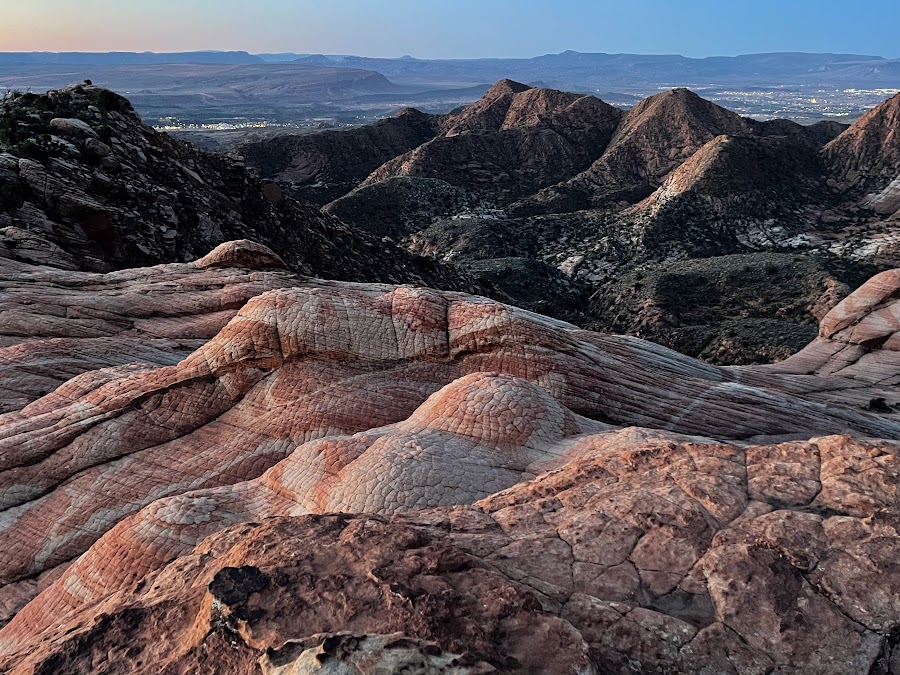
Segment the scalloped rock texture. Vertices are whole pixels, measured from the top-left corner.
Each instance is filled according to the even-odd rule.
[[[417,287],[325,282],[295,277],[264,247],[244,241],[225,244],[198,262],[99,275],[50,269],[0,259],[5,281],[0,296],[9,349],[0,384],[22,392],[0,419],[0,604],[7,624],[0,632],[0,670],[13,673],[216,672],[383,672],[407,667],[422,672],[892,673],[900,660],[899,415],[900,271],[880,274],[826,315],[819,338],[793,359],[770,366],[719,369],[634,338],[605,336],[476,296]],[[49,394],[30,384],[39,364],[51,373],[54,362],[81,373],[45,381]],[[47,337],[19,335],[43,327]]]

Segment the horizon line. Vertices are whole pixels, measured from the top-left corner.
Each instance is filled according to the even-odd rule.
[[[315,56],[338,58],[350,57],[383,60],[450,61],[505,60],[527,60],[551,56],[559,56],[567,54],[619,56],[678,57],[691,60],[700,60],[718,58],[732,59],[753,56],[788,55],[858,57],[890,61],[900,60],[900,57],[892,57],[881,55],[844,52],[792,51],[776,51],[748,52],[734,55],[720,54],[711,54],[704,56],[688,56],[678,53],[611,52],[567,50],[537,54],[530,56],[482,56],[460,57],[418,57],[407,54],[396,56],[369,56],[362,54],[307,52],[279,51],[269,52],[265,51],[257,52],[244,49],[194,49],[190,50],[161,51],[147,50],[136,51],[120,50],[94,51],[70,50],[55,51],[51,50],[28,50],[0,51],[0,55],[63,55],[67,54],[106,55],[124,54],[143,55],[216,54],[246,54],[250,56],[280,55]]]

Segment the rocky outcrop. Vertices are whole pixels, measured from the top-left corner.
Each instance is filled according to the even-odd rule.
[[[569,673],[574,662],[585,672],[633,672],[636,668],[666,672],[764,672],[778,666],[786,672],[856,673],[886,666],[896,654],[891,632],[898,622],[892,560],[900,540],[884,509],[894,508],[888,485],[897,478],[898,445],[827,436],[802,443],[740,447],[686,439],[653,439],[623,431],[613,436],[585,438],[579,454],[562,468],[471,506],[443,507],[387,519],[366,515],[278,517],[227,526],[99,605],[63,621],[19,663],[21,668],[109,671],[124,665],[137,673],[164,666],[172,672],[195,672],[200,667],[239,670],[259,660],[265,669],[316,659],[321,665],[365,658],[433,659],[460,667]],[[178,531],[192,531],[180,504]]]
[[[249,238],[273,248],[290,268],[301,274],[356,281],[410,282],[481,292],[486,291],[456,270],[419,258],[328,216],[311,205],[286,196],[276,183],[262,182],[240,162],[207,153],[143,125],[128,101],[105,89],[80,85],[44,94],[19,94],[0,101],[0,255],[18,260],[94,272],[161,263],[192,261],[222,241]]]
[[[897,337],[900,288],[900,277],[895,269],[876,275],[831,310],[821,321],[818,338],[802,350],[785,361],[763,367],[762,372],[772,372],[790,375],[823,375],[839,377],[857,383],[858,389],[851,387],[836,397],[825,396],[822,391],[811,396],[818,400],[835,400],[864,409],[886,413],[900,409],[896,394],[897,381],[893,373],[900,344]]]
[[[875,214],[876,218],[895,222],[900,216],[900,93],[865,114],[844,133],[825,147],[823,155],[830,168],[829,184],[839,194],[851,203],[847,210],[854,211],[860,207]]]
[[[665,672],[866,672],[894,659],[899,583],[893,570],[900,419],[895,411],[898,274],[879,275],[825,316],[820,339],[780,366],[718,369],[637,339],[601,335],[476,296],[414,287],[349,284],[297,278],[278,268],[275,255],[250,242],[234,242],[195,263],[94,275],[10,263],[25,289],[40,281],[39,303],[8,287],[9,311],[54,316],[68,289],[86,304],[84,326],[117,325],[117,339],[148,340],[149,335],[205,336],[220,321],[214,335],[177,363],[84,364],[86,371],[18,410],[0,417],[0,530],[11,544],[0,551],[0,605],[11,620],[0,632],[0,667],[10,672],[235,671],[303,672],[306,662],[370,665],[403,662],[421,667],[543,671],[626,672],[637,667]],[[249,283],[264,286],[242,308],[202,317],[227,296],[235,302],[250,290]],[[63,359],[77,342],[37,342],[44,354]],[[190,315],[171,296],[180,287],[199,309]]]

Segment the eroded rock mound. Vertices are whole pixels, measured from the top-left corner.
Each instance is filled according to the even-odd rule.
[[[893,407],[900,366],[892,337],[898,330],[898,274],[879,275],[825,316],[820,339],[779,367],[717,368],[634,338],[601,335],[476,296],[423,288],[325,282],[241,267],[252,260],[267,268],[277,258],[252,242],[234,242],[207,256],[230,267],[189,264],[91,276],[15,263],[20,278],[85,284],[106,304],[111,293],[171,305],[170,286],[192,287],[199,308],[253,283],[270,284],[229,318],[214,335],[177,363],[139,363],[89,370],[20,409],[0,416],[0,531],[10,544],[0,552],[0,604],[9,622],[0,632],[0,668],[10,672],[305,672],[306,662],[367,668],[397,663],[444,672],[601,672],[890,672],[900,618],[900,582],[893,564],[900,546],[896,525],[900,420]],[[147,316],[134,339],[166,325],[166,317]],[[134,308],[116,319],[126,337],[137,328]],[[62,357],[69,346],[36,343]],[[174,317],[173,330],[188,331],[189,319]]]
[[[248,240],[225,242],[194,263],[199,269],[239,267],[253,269],[287,269],[282,259],[272,251],[266,247]]]
[[[358,187],[324,207],[326,212],[377,236],[387,236],[399,241],[422,229],[423,224],[432,222],[440,218],[450,218],[462,212],[479,208],[479,201],[464,190],[441,179],[406,176],[395,176],[372,184]]]
[[[231,242],[221,245],[197,263],[174,264],[102,274],[66,271],[48,267],[38,267],[0,257],[0,412],[14,411],[53,391],[69,379],[85,372],[85,387],[140,366],[174,365],[219,332],[248,300],[267,290],[297,284],[301,278],[278,268],[284,265],[273,251],[252,242]],[[81,385],[72,384],[67,391],[78,392]]]

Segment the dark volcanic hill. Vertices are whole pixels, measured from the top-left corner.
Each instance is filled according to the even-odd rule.
[[[622,116],[621,111],[593,97],[530,87],[503,79],[489,90],[481,100],[457,113],[452,113],[440,120],[441,134],[412,150],[389,161],[371,174],[360,186],[364,187],[394,176],[415,176],[437,178],[469,190],[489,203],[500,204],[532,193],[569,176],[585,167],[606,148]]]
[[[792,234],[802,232],[811,218],[810,205],[820,203],[825,197],[821,179],[824,169],[816,144],[782,136],[759,137],[722,135],[712,139],[671,172],[651,195],[622,213],[633,217],[640,225],[638,246],[648,252],[669,250],[671,254],[685,252],[696,258],[747,249],[775,247]]]
[[[831,171],[831,180],[835,188],[852,197],[862,197],[862,205],[883,216],[890,216],[900,212],[900,93],[872,110],[858,120],[846,131],[827,145],[823,153]]]
[[[720,136],[784,136],[795,141],[825,144],[829,127],[819,126],[809,133],[800,125],[784,120],[762,123],[742,117],[702,98],[687,89],[674,89],[641,101],[625,115],[606,151],[585,171],[540,193],[517,209],[521,212],[563,212],[600,206],[624,200],[630,202],[645,197],[659,185],[664,177],[691,157],[707,143]]]
[[[465,268],[487,282],[498,283],[521,305],[599,328],[634,331],[697,355],[727,363],[771,360],[802,344],[816,319],[800,288],[838,289],[825,295],[832,304],[877,269],[900,264],[900,233],[890,216],[900,209],[899,96],[881,105],[849,128],[831,121],[805,126],[786,120],[759,121],[742,117],[683,88],[659,93],[623,112],[594,97],[535,87],[500,79],[477,103],[438,117],[408,110],[397,117],[352,131],[273,139],[243,146],[240,154],[266,177],[280,181],[289,193],[316,196],[326,212],[414,252]],[[679,305],[694,338],[666,336],[658,323],[652,332],[643,319],[616,320],[609,312],[633,273],[660,274],[685,260],[707,260],[692,271],[720,289],[700,312]],[[805,280],[772,295],[771,307],[753,310],[754,329],[743,314],[748,289],[764,287],[734,271],[730,256],[746,256],[746,269],[797,269]],[[720,350],[720,328],[730,321],[736,338]],[[804,308],[779,316],[780,303],[794,293],[789,305]],[[781,264],[797,255],[804,257],[805,264]],[[764,331],[758,321],[776,322]]]
[[[41,95],[25,94],[11,96],[0,103],[0,255],[64,268],[97,271],[196,259],[204,251],[227,239],[251,238],[274,248],[291,268],[304,274],[357,281],[413,282],[470,289],[471,285],[459,271],[408,253],[320,212],[315,206],[284,195],[277,184],[263,181],[234,159],[211,155],[143,125],[127,100],[105,89],[81,85]]]
[[[304,199],[322,205],[340,197],[352,190],[373,171],[386,162],[421,145],[434,137],[438,130],[438,118],[412,109],[407,109],[388,119],[380,120],[370,125],[344,130],[329,130],[319,134],[278,137],[241,146],[239,153],[263,175],[280,181],[290,186],[294,194]]]

